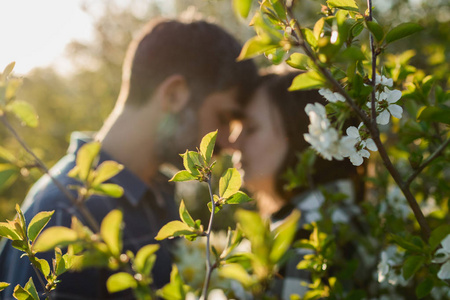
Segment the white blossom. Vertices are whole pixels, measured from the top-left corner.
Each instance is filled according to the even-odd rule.
[[[354,147],[356,140],[350,137],[345,137],[341,139],[336,129],[331,127],[329,120],[327,119],[325,107],[318,103],[313,104],[306,104],[305,111],[308,115],[310,119],[310,125],[307,127],[309,132],[304,134],[304,137],[307,142],[311,144],[312,148],[322,155],[325,159],[330,160],[333,158],[340,160],[353,154],[356,150]]]
[[[331,90],[324,88],[322,88],[318,91],[320,95],[322,95],[327,101],[335,103],[339,101],[344,102],[345,102],[345,98],[344,96],[337,92],[332,92]]]
[[[377,114],[377,118],[376,119],[377,123],[381,125],[385,125],[389,123],[390,115],[399,119],[402,117],[403,110],[401,106],[395,104],[401,97],[402,93],[398,90],[391,90],[385,87],[383,92],[376,92],[375,96],[376,100],[375,106]],[[371,102],[368,102],[367,105],[371,109]]]
[[[407,283],[402,274],[402,271],[398,272],[398,268],[402,263],[403,259],[402,254],[398,252],[396,246],[390,245],[386,250],[381,252],[381,260],[378,265],[378,282],[382,283],[386,281],[391,285],[400,285],[404,286],[408,284]]]
[[[377,74],[376,75],[375,80],[375,84],[378,85],[382,84],[380,85],[391,87],[393,86],[393,79],[390,79],[382,75],[381,76]]]
[[[363,163],[363,157],[368,158],[370,157],[370,152],[363,148],[366,148],[372,151],[377,151],[377,147],[374,142],[367,133],[362,136],[360,133],[364,124],[361,122],[357,129],[354,125],[347,128],[346,132],[348,136],[356,140],[356,150],[348,156],[353,165],[358,166]]]
[[[435,256],[432,262],[437,263],[443,263],[437,275],[438,277],[439,278],[443,280],[450,279],[450,233],[441,243],[442,247],[436,251]]]
[[[387,211],[400,217],[404,220],[411,214],[411,210],[408,204],[406,199],[398,186],[389,186],[386,197],[386,201],[381,202],[379,214],[384,215]]]

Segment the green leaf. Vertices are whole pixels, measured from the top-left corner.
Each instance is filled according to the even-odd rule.
[[[5,282],[0,282],[0,291],[1,291],[8,287],[10,284]]]
[[[365,55],[364,54],[361,50],[360,48],[352,46],[351,46],[347,48],[340,53],[337,60],[340,61],[347,61],[351,62],[362,61],[366,59]]]
[[[450,225],[446,224],[445,224],[438,227],[432,231],[429,240],[429,244],[432,250],[436,249],[444,238],[448,235],[450,234]]]
[[[303,28],[302,31],[305,37],[307,43],[313,48],[317,48],[318,44],[318,38],[317,40],[313,32],[313,31],[308,28]]]
[[[124,191],[122,187],[116,184],[110,183],[105,183],[92,187],[89,191],[95,194],[104,195],[116,198],[120,198],[123,195]]]
[[[33,281],[31,277],[30,277],[29,281],[26,284],[24,288],[26,290],[32,295],[33,299],[39,300],[40,299],[37,292],[36,288]]]
[[[183,160],[183,164],[186,170],[192,174],[194,176],[200,175],[199,170],[198,172],[197,166],[201,166],[202,165],[201,161],[200,154],[194,151],[186,151],[183,155],[182,153]]]
[[[417,298],[421,299],[428,295],[430,293],[434,286],[434,281],[432,277],[428,277],[418,285],[415,290]]]
[[[4,164],[0,164],[0,191],[1,191],[11,186],[15,181],[18,177],[20,173],[20,169],[14,165],[12,164],[6,163]]]
[[[273,263],[277,263],[285,254],[290,247],[297,231],[297,227],[300,217],[300,211],[294,210],[284,222],[283,224],[278,227],[275,231],[275,236],[273,245],[270,254],[270,259]]]
[[[170,282],[164,286],[164,287],[157,291],[157,295],[163,299],[180,300],[186,300],[186,294],[190,291],[190,287],[184,284],[176,265],[172,265],[172,270],[170,276]]]
[[[0,158],[1,158],[11,163],[16,161],[17,160],[15,156],[12,152],[5,148],[0,146]]]
[[[124,166],[114,161],[104,161],[104,162],[100,164],[97,168],[95,172],[95,176],[92,184],[97,185],[103,183],[104,181],[108,180],[116,175],[121,171],[123,170]]]
[[[402,237],[397,235],[392,234],[391,236],[395,243],[397,244],[404,249],[407,250],[418,253],[424,253],[424,249],[414,244]]]
[[[311,60],[307,55],[300,53],[293,53],[286,61],[287,64],[292,67],[298,69],[303,70],[307,70],[311,64]]]
[[[403,23],[397,26],[391,30],[387,33],[385,39],[386,43],[391,43],[395,41],[413,34],[422,30],[423,30],[423,27],[418,24],[410,22],[406,22],[408,23]]]
[[[240,204],[252,201],[252,199],[246,194],[244,192],[238,191],[230,197],[224,202],[227,204]]]
[[[8,64],[4,69],[1,75],[1,79],[0,81],[5,81],[6,79],[10,74],[13,70],[15,66],[15,62],[12,62]]]
[[[27,291],[19,285],[17,285],[14,289],[13,293],[13,297],[19,300],[37,300],[39,299],[34,299],[30,292]]]
[[[252,278],[244,268],[244,267],[239,264],[235,263],[231,263],[225,265],[219,269],[219,273],[221,277],[227,278],[235,280],[239,282],[245,287],[249,287],[253,284],[254,280]]]
[[[236,59],[239,61],[252,58],[261,54],[271,49],[279,47],[279,45],[271,42],[270,38],[266,37],[256,36],[247,41],[242,48],[241,52],[238,58]]]
[[[209,164],[211,160],[217,136],[217,129],[216,131],[208,133],[203,137],[201,142],[200,145],[200,151],[207,164]]]
[[[16,240],[12,241],[11,245],[15,248],[21,251],[26,252],[30,249],[28,249],[29,246],[27,242],[25,241],[20,240]]]
[[[181,182],[195,180],[197,179],[197,177],[193,175],[188,171],[184,170],[177,172],[169,181],[177,182]]]
[[[55,211],[44,211],[37,214],[36,214],[30,222],[28,226],[28,238],[32,241],[36,240],[35,239],[47,224],[51,218],[54,212]]]
[[[162,240],[167,238],[181,236],[187,235],[191,235],[196,232],[190,227],[186,224],[180,221],[171,221],[162,227],[155,238],[157,240]]]
[[[309,71],[309,72],[298,75],[294,78],[292,83],[288,90],[290,91],[301,90],[305,90],[316,89],[325,86],[325,81],[323,77],[318,73],[315,71]]]
[[[358,7],[355,2],[354,0],[328,0],[327,3],[330,8],[337,8],[354,11],[358,11]]]
[[[55,226],[47,229],[42,232],[36,240],[33,245],[33,250],[39,252],[44,252],[53,249],[57,246],[62,247],[66,246],[77,241],[78,239],[77,233],[73,230],[69,228],[60,226]]]
[[[123,213],[119,210],[113,210],[107,214],[104,218],[101,224],[100,233],[103,240],[107,245],[111,252],[115,256],[119,256],[122,250],[121,227],[122,227]]]
[[[235,12],[237,14],[243,18],[245,18],[244,19],[248,17],[252,4],[252,0],[233,0],[232,4]]]
[[[88,143],[82,146],[77,153],[76,164],[77,171],[76,174],[81,181],[87,181],[92,165],[98,154],[100,152],[101,146],[100,142],[91,142],[93,143]],[[69,172],[69,176],[74,177],[70,174]]]
[[[7,238],[14,241],[15,240],[21,240],[21,238],[19,234],[15,228],[11,224],[4,222],[0,222],[0,236]]]
[[[42,273],[46,278],[50,273],[50,267],[48,262],[44,259],[42,259],[36,258],[36,262],[38,266],[38,268]]]
[[[147,245],[141,248],[137,253],[134,262],[134,264],[138,272],[139,272],[146,275],[150,274],[157,256],[153,255],[157,252],[160,247],[158,244],[150,244],[152,245]]]
[[[404,263],[402,268],[403,270],[403,276],[405,280],[407,280],[412,276],[422,267],[426,260],[427,259],[423,256],[417,256],[414,255],[407,257]]]
[[[119,272],[114,274],[109,277],[106,283],[108,292],[113,293],[125,290],[131,288],[133,289],[137,287],[137,283],[133,276],[131,274],[123,272]]]
[[[14,114],[22,123],[22,124],[33,128],[38,126],[38,117],[33,107],[27,102],[19,100],[18,100],[10,102],[7,106],[6,109]]]
[[[418,120],[423,121],[434,122],[438,122],[450,125],[450,107],[444,106],[439,107],[433,106],[429,106],[422,110],[419,116],[418,115]]]
[[[373,21],[367,21],[366,23],[367,27],[369,30],[373,35],[378,42],[380,42],[384,37],[384,32],[382,27],[377,23]]]
[[[220,177],[219,184],[219,194],[221,198],[225,198],[226,199],[233,195],[234,193],[238,192],[240,188],[242,183],[241,176],[237,170],[237,169],[233,168],[229,168],[221,178]]]
[[[57,248],[55,248],[55,252],[54,269],[55,274],[58,276],[64,273],[69,269],[71,265],[69,257],[69,254],[62,255],[62,253],[61,249]]]
[[[183,200],[181,200],[179,211],[180,219],[186,224],[190,227],[194,227],[194,229],[196,225],[195,222],[191,216],[186,208],[185,204]]]

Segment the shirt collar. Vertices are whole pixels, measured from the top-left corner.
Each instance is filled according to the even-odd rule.
[[[150,188],[140,179],[136,175],[126,168],[125,168],[115,176],[109,180],[110,181],[121,186],[124,190],[124,194],[125,198],[129,201],[132,206],[137,206],[139,202],[143,197],[143,196]],[[72,132],[71,138],[69,147],[68,152],[74,154],[86,143],[93,141],[94,132]],[[99,164],[107,160],[114,160],[113,158],[103,151],[100,151]]]

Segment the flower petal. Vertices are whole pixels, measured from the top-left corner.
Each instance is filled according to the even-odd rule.
[[[376,145],[374,141],[372,140],[374,139],[368,138],[365,142],[367,149],[371,150],[372,151],[376,151],[378,150]]]
[[[444,250],[450,254],[450,234],[448,234],[444,240],[443,239],[441,243]]]
[[[399,119],[402,118],[402,114],[403,110],[402,107],[396,104],[392,104],[388,106],[388,109],[389,111],[392,115],[393,116]]]
[[[335,92],[334,94],[336,101],[346,102],[345,101],[345,97],[339,93]]]
[[[393,91],[389,91],[389,92],[386,99],[390,104],[393,103],[397,102],[401,97],[402,95],[401,91],[397,90],[391,90]]]
[[[358,140],[358,141],[360,140],[360,136],[359,131],[355,126],[351,126],[347,128],[346,133],[349,136]]]
[[[445,280],[450,279],[450,261],[447,261],[446,263],[442,265],[440,270],[437,275],[439,279]]]
[[[355,166],[360,166],[363,162],[363,158],[357,153],[356,153],[352,155],[351,154],[350,159],[351,163]]]
[[[386,110],[385,110],[379,114],[376,119],[377,123],[381,125],[385,125],[389,123],[390,115],[388,111]]]

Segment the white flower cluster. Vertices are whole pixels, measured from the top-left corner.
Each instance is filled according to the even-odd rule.
[[[376,120],[378,125],[385,125],[389,123],[390,115],[399,119],[402,117],[403,110],[401,106],[394,104],[401,98],[402,94],[400,90],[391,90],[387,87],[393,87],[393,80],[380,75],[376,74],[375,82],[376,86],[384,86],[384,90],[382,92],[376,91],[375,96],[376,100],[375,105],[377,116]],[[371,109],[371,102],[367,102],[367,106]]]
[[[406,286],[407,282],[404,278],[401,270],[400,273],[398,267],[402,265],[403,259],[403,255],[397,251],[397,246],[391,245],[386,250],[381,252],[381,260],[378,265],[378,282],[382,283],[387,281],[391,285],[397,285]]]
[[[326,99],[331,102],[335,103],[338,101],[345,102],[345,97],[339,93],[335,92],[332,92],[331,90],[324,88],[322,88],[318,91],[320,95],[321,95]]]
[[[341,160],[345,157],[349,157],[353,165],[358,166],[363,163],[363,157],[369,158],[370,154],[365,148],[375,152],[377,148],[374,142],[363,128],[363,124],[361,123],[358,128],[352,126],[347,129],[347,136],[340,137],[338,131],[331,126],[330,122],[327,118],[325,107],[318,103],[313,104],[306,104],[305,111],[310,119],[310,125],[307,127],[309,132],[304,134],[305,139],[312,147],[314,149],[326,159],[329,160],[333,159]]]
[[[443,263],[437,275],[439,279],[445,280],[450,279],[450,234],[441,242],[442,248],[438,249],[432,262],[437,263]]]

